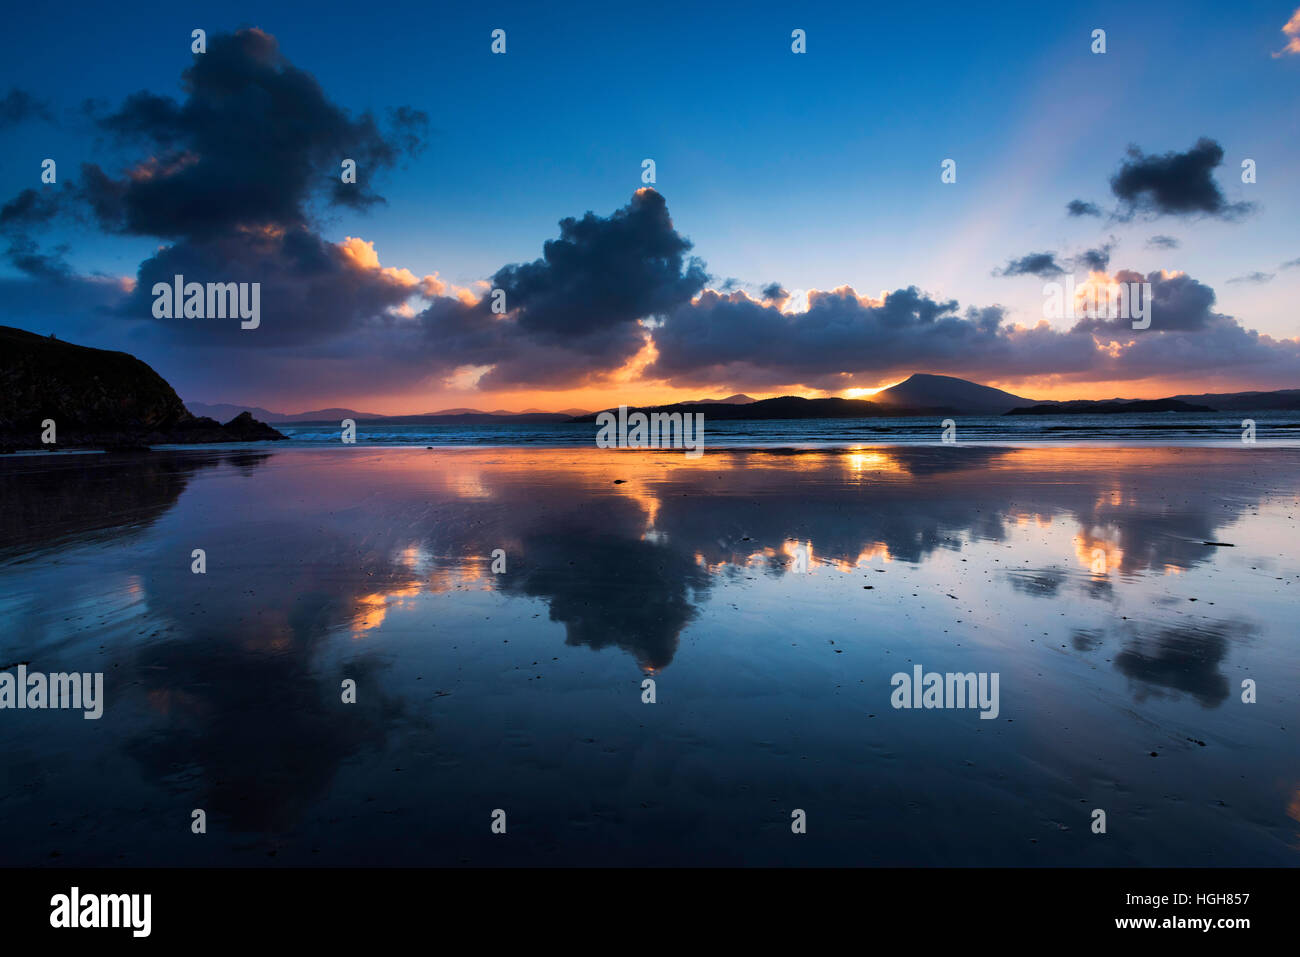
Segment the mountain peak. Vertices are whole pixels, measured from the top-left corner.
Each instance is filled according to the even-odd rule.
[[[873,401],[888,405],[920,409],[954,409],[967,414],[1001,414],[1013,408],[1034,404],[1033,401],[1004,391],[956,377],[925,373],[913,373],[907,379],[872,396]]]

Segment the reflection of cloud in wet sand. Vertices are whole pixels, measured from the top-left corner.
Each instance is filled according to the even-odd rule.
[[[1247,640],[1253,636],[1255,629],[1247,623],[1237,620],[1154,628],[1129,621],[1114,632],[1126,644],[1114,657],[1115,667],[1133,682],[1137,701],[1171,692],[1189,694],[1207,709],[1217,707],[1227,699],[1231,690],[1227,678],[1220,670],[1231,644]],[[1091,652],[1101,647],[1110,637],[1096,629],[1077,629],[1071,639],[1076,650]]]
[[[324,792],[340,766],[357,752],[379,750],[394,725],[411,719],[379,691],[373,658],[350,659],[349,674],[364,685],[356,706],[340,714],[337,678],[320,671],[319,653],[333,635],[350,634],[360,650],[382,640],[398,609],[436,593],[485,588],[544,601],[571,645],[620,649],[647,670],[667,667],[713,583],[729,576],[790,574],[795,543],[806,546],[816,574],[834,575],[876,562],[922,563],[937,552],[956,552],[964,541],[1004,542],[1022,530],[1060,525],[1117,558],[1103,575],[1077,564],[1093,554],[1062,554],[1057,565],[1007,571],[1012,588],[1050,600],[1072,573],[1109,588],[1111,575],[1191,568],[1214,557],[1215,533],[1261,501],[1263,484],[1243,485],[1238,461],[1220,450],[1107,450],[1095,457],[1076,449],[885,448],[805,453],[711,453],[698,461],[670,455],[574,450],[271,452],[276,468],[258,468],[265,455],[155,454],[125,461],[51,467],[0,465],[6,500],[5,536],[22,550],[62,536],[85,539],[153,525],[185,495],[203,495],[201,509],[175,513],[202,526],[210,571],[199,594],[186,559],[192,535],[184,521],[164,549],[126,569],[150,611],[183,637],[142,644],[132,662],[148,703],[168,716],[163,729],[138,736],[129,750],[152,775],[180,782],[194,773],[208,809],[238,831],[281,827]],[[1142,694],[1184,693],[1213,708],[1230,693],[1221,668],[1231,642],[1250,633],[1241,623],[1119,632],[1126,644],[1114,661]],[[237,472],[233,480],[187,484],[195,470],[217,464]],[[1079,629],[1073,646],[1086,653],[1108,641],[1107,631]],[[500,547],[509,559],[505,575],[490,573],[490,555]],[[1295,471],[1280,463],[1274,481],[1295,483]]]

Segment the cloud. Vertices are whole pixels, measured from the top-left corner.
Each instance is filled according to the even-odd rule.
[[[40,120],[53,123],[53,116],[48,104],[44,101],[38,99],[28,92],[20,88],[13,87],[0,100],[0,129],[16,125],[31,120]]]
[[[798,386],[836,390],[853,385],[856,377],[922,370],[1011,375],[1034,368],[1078,372],[1089,368],[1097,359],[1091,337],[1057,332],[1044,323],[1032,329],[1005,326],[1002,307],[969,308],[962,314],[956,301],[934,299],[912,286],[873,299],[860,296],[849,286],[827,292],[815,290],[808,293],[808,308],[801,312],[784,312],[773,303],[756,301],[743,293],[725,295],[711,289],[673,313],[652,334],[657,357],[644,371],[648,377],[669,379],[678,385],[746,384],[747,388]]]
[[[1228,284],[1241,284],[1245,283],[1254,284],[1262,284],[1271,281],[1274,277],[1274,273],[1268,273],[1257,271],[1230,278],[1225,281]]]
[[[1284,270],[1294,268],[1300,266],[1300,257],[1280,264],[1279,269]]]
[[[1159,234],[1151,237],[1146,244],[1148,248],[1167,250],[1175,249],[1179,247],[1180,243],[1176,238],[1166,235]]]
[[[1102,271],[1107,268],[1115,242],[1113,238],[1108,242],[1095,248],[1085,250],[1073,257],[1059,261],[1056,252],[1031,253],[1017,259],[1010,260],[1005,268],[993,270],[993,276],[1011,277],[1026,275],[1033,275],[1042,278],[1050,278],[1063,275],[1072,270]]]
[[[1229,220],[1238,218],[1255,208],[1249,203],[1229,203],[1213,177],[1213,170],[1222,163],[1224,151],[1218,143],[1202,136],[1186,153],[1170,152],[1160,155],[1146,155],[1136,146],[1130,147],[1118,173],[1111,180],[1111,190],[1121,203],[1122,214],[1126,219],[1140,213],[1153,217],[1163,215],[1177,216],[1204,215]]]
[[[1102,215],[1100,209],[1096,204],[1078,199],[1073,199],[1067,205],[1067,209],[1068,215],[1073,217],[1092,216],[1100,217]]]
[[[8,258],[27,278],[0,280],[0,306],[6,321],[19,321],[108,348],[125,349],[153,363],[188,395],[239,397],[248,390],[400,392],[457,380],[487,391],[509,388],[561,389],[660,380],[679,386],[839,389],[900,373],[927,371],[1004,381],[1045,376],[1088,382],[1241,368],[1258,381],[1300,378],[1300,343],[1260,336],[1214,310],[1214,290],[1180,273],[1153,272],[1153,328],[1138,335],[1124,322],[1082,321],[1065,330],[1044,321],[1015,325],[999,305],[963,306],[906,284],[872,299],[850,288],[790,293],[782,284],[710,290],[706,266],[674,223],[661,193],[641,188],[618,210],[565,218],[534,260],[504,265],[473,290],[452,287],[437,275],[384,264],[375,244],[357,235],[327,240],[316,223],[323,206],[363,208],[379,201],[372,174],[420,147],[427,116],[410,109],[388,111],[385,129],[369,113],[354,116],[328,100],[314,78],[285,61],[273,37],[254,29],[210,38],[209,51],[185,72],[183,100],[137,92],[117,106],[93,106],[96,121],[124,154],[119,173],[88,163],[75,183],[22,191],[0,207]],[[149,236],[162,241],[129,279],[77,275],[68,267],[65,248],[41,249],[32,236],[62,216],[78,216],[112,235]],[[238,322],[152,318],[153,286],[181,274],[190,282],[260,282],[262,323],[254,333],[241,330]],[[1105,282],[1144,278],[1122,270],[1107,277],[1114,240],[1064,260],[1050,250],[1011,260],[1000,274],[1054,277],[1078,267]],[[1136,155],[1128,182],[1137,201],[1178,205],[1178,162]],[[340,156],[357,159],[363,185],[352,195],[337,190]],[[1194,205],[1223,209],[1222,197],[1205,201],[1203,183]],[[1219,159],[1205,155],[1196,167],[1207,176]]]
[[[1114,239],[1096,248],[1086,250],[1074,257],[1070,262],[1072,267],[1085,269],[1091,272],[1096,271],[1103,271],[1108,267],[1112,250],[1115,245]]]
[[[1282,31],[1289,39],[1282,49],[1272,54],[1272,58],[1279,58],[1288,55],[1300,54],[1300,8],[1297,8],[1290,18],[1282,27]]]
[[[61,244],[53,254],[43,252],[31,234],[32,229],[46,225],[61,213],[59,188],[51,185],[42,189],[26,188],[0,208],[0,234],[7,242],[5,255],[11,265],[30,276],[50,280],[60,280],[70,275],[72,270],[65,257],[69,247]]]
[[[105,231],[169,238],[200,238],[251,226],[303,227],[310,221],[308,205],[313,198],[358,209],[383,201],[372,189],[375,172],[394,164],[426,116],[416,110],[393,114],[394,128],[386,134],[369,112],[354,117],[328,99],[314,78],[285,60],[274,37],[254,28],[211,37],[208,49],[183,73],[184,102],[146,92],[134,93],[114,112],[97,117],[98,126],[121,144],[148,150],[116,178],[93,163],[82,166],[83,194]],[[356,160],[358,183],[343,185],[340,175],[343,158]]]
[[[560,222],[560,237],[544,244],[542,257],[532,262],[505,266],[492,276],[490,287],[504,292],[505,315],[492,314],[488,296],[474,303],[440,298],[416,318],[430,347],[425,350],[441,364],[493,366],[480,381],[481,389],[511,386],[565,387],[606,378],[642,351],[648,342],[648,327],[641,320],[658,320],[699,294],[708,277],[702,262],[689,254],[693,245],[675,230],[663,197],[651,188],[639,189],[627,205],[605,218],[588,211],[581,219],[569,217]]]
[[[1103,274],[1091,276],[1089,282],[1095,284],[1149,283],[1151,287],[1150,314],[1153,328],[1160,332],[1178,331],[1185,332],[1202,330],[1213,324],[1226,322],[1235,324],[1234,320],[1213,310],[1216,300],[1214,289],[1181,272],[1154,271],[1146,275],[1130,270],[1120,270],[1110,277]],[[1131,319],[1117,317],[1113,319],[1081,319],[1075,329],[1104,333],[1132,334]]]
[[[1025,275],[1033,275],[1045,278],[1064,274],[1066,270],[1057,262],[1055,252],[1043,252],[1041,253],[1030,253],[1018,259],[1009,260],[1008,265],[1000,270],[994,270],[994,275],[1007,277]]]
[[[1135,332],[1129,319],[1081,319],[1064,331],[1042,320],[1031,326],[1008,323],[1000,306],[960,309],[955,301],[937,301],[911,286],[870,300],[846,286],[829,292],[810,291],[808,310],[792,314],[738,292],[726,295],[710,289],[672,314],[652,335],[657,357],[644,374],[670,380],[676,385],[782,389],[812,388],[838,390],[861,382],[918,371],[1006,381],[1049,375],[1064,381],[1126,380],[1219,373],[1228,368],[1261,382],[1289,384],[1300,378],[1300,340],[1275,340],[1243,328],[1234,318],[1215,311],[1215,291],[1183,273],[1118,271],[1111,276],[1098,272],[1091,275],[1090,283],[1151,282],[1151,329]]]

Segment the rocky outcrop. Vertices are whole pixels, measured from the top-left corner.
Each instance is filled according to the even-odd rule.
[[[0,326],[0,450],[88,448],[138,448],[150,445],[258,441],[286,439],[281,433],[244,412],[224,425],[210,418],[192,416],[170,385],[147,364],[128,354],[75,345],[10,327]],[[55,444],[41,442],[46,419],[54,422]]]

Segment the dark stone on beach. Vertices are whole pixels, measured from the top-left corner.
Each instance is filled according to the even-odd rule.
[[[10,327],[0,326],[0,450],[94,448],[118,451],[143,450],[159,444],[195,444],[281,440],[288,437],[244,412],[224,425],[211,418],[194,416],[167,382],[143,361],[127,354],[75,345]],[[56,443],[42,444],[43,421],[54,421]]]

